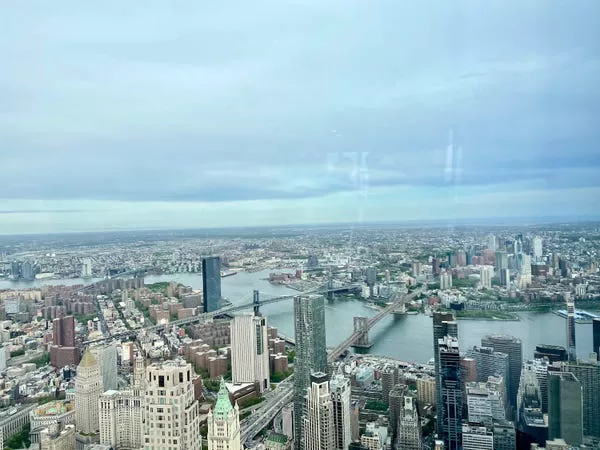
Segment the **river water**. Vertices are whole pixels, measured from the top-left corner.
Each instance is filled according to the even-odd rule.
[[[522,312],[520,321],[459,320],[459,342],[462,349],[480,344],[481,338],[487,333],[502,333],[512,335],[521,339],[523,343],[523,353],[526,358],[532,357],[535,346],[540,343],[566,346],[566,320],[552,313],[542,313]],[[388,356],[406,361],[426,362],[433,357],[432,342],[432,319],[424,314],[399,317],[389,316],[381,320],[370,333],[370,338],[374,345],[369,352],[374,354]],[[262,271],[253,273],[242,272],[222,279],[222,294],[234,304],[251,303],[254,289],[258,289],[264,298],[271,296],[293,295],[296,291],[283,286],[273,285],[266,280],[270,271]],[[359,300],[335,299],[326,303],[327,346],[335,346],[353,332],[353,316],[373,316],[378,312]],[[281,333],[294,337],[293,312],[292,300],[262,306],[261,313],[268,318],[269,324],[278,328]],[[200,274],[182,273],[176,274],[145,277],[145,282],[174,281],[191,286],[195,289],[202,289],[202,279]],[[84,284],[95,280],[69,279],[71,280],[36,280],[28,283],[0,281],[0,289],[21,289],[37,287],[50,284]],[[578,355],[586,359],[592,350],[592,328],[590,324],[576,324],[576,334]]]

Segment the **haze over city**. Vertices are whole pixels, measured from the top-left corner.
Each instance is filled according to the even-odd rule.
[[[600,104],[600,32],[597,26],[600,3],[593,1],[563,2],[482,2],[312,1],[223,4],[186,4],[104,2],[101,8],[75,1],[51,2],[5,3],[0,31],[0,55],[6,63],[0,75],[0,166],[0,234],[111,230],[419,220],[461,220],[480,217],[595,217],[600,190],[598,108]]]

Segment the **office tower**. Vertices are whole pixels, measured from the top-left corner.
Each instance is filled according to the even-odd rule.
[[[234,317],[230,324],[231,350],[232,379],[234,383],[258,383],[259,389],[261,393],[268,389],[270,384],[269,371],[269,358],[267,324],[267,319],[263,317],[259,317],[251,315],[243,315]]]
[[[574,301],[568,293],[564,295],[567,307],[567,319],[566,323],[567,329],[567,346],[569,361],[577,361],[576,342],[575,312],[575,305]]]
[[[434,361],[435,372],[436,392],[436,409],[440,411],[443,405],[441,401],[442,395],[440,377],[439,352],[439,345],[440,339],[444,338],[445,336],[458,337],[458,329],[454,314],[453,313],[439,312],[434,312],[432,317],[433,321],[433,339]],[[439,433],[442,428],[442,418],[440,413],[438,412],[437,417],[437,429]]]
[[[421,271],[421,263],[417,261],[412,263],[412,272],[414,277],[420,277],[422,272]]]
[[[35,279],[34,267],[33,266],[30,262],[26,261],[22,263],[21,268],[21,277],[23,280],[30,281]]]
[[[117,347],[112,343],[90,347],[90,350],[99,363],[103,382],[103,391],[112,390],[117,390],[118,386],[117,373],[118,366],[117,357]]]
[[[548,409],[548,373],[551,366],[548,360],[544,358],[545,359],[539,359],[529,360],[524,363],[523,372],[532,371],[536,376],[540,393],[541,408],[543,413],[547,413]]]
[[[396,448],[398,450],[421,450],[421,430],[419,417],[416,405],[413,396],[407,395],[403,397],[404,403],[399,416],[397,429]]]
[[[522,254],[518,256],[520,256],[519,270],[520,274],[519,275],[519,288],[524,289],[528,287],[531,283],[532,279],[531,264],[531,257],[528,255]]]
[[[536,346],[534,354],[534,358],[537,359],[547,358],[550,363],[555,362],[568,361],[568,352],[564,347],[560,346],[542,344]]]
[[[311,386],[307,389],[306,400],[306,412],[303,417],[302,436],[303,434],[302,446],[303,450],[310,450],[333,449],[335,445],[333,410],[333,404],[329,388],[328,378],[326,374],[321,372],[316,372],[311,375]]]
[[[228,391],[225,384],[224,380],[222,379],[215,406],[209,413],[207,420],[208,430],[207,438],[209,450],[242,450],[240,430],[239,411],[238,405],[233,406],[230,400]]]
[[[498,274],[499,274],[502,269],[507,269],[508,267],[508,256],[505,252],[501,251],[497,251],[495,255],[495,268]]]
[[[202,259],[202,271],[203,293],[203,312],[210,312],[215,311],[221,308],[221,263],[219,257],[208,257]]]
[[[481,268],[480,277],[481,287],[485,289],[491,289],[492,274],[493,270],[490,266],[485,266]]]
[[[401,411],[404,406],[404,397],[409,394],[407,384],[397,384],[391,389],[389,396],[389,422],[392,433],[391,435],[393,443],[396,440],[397,436],[399,421],[401,415]]]
[[[99,414],[98,405],[99,399],[103,391],[102,380],[99,363],[88,348],[84,353],[80,363],[77,368],[77,372],[75,380],[75,398],[76,430],[82,434],[89,435],[96,434],[99,429]]]
[[[490,376],[500,376],[505,380],[505,384],[508,386],[510,378],[510,366],[508,354],[495,351],[492,347],[479,347],[475,346],[466,353],[475,360],[478,381],[486,382]]]
[[[451,273],[445,272],[440,275],[440,289],[444,290],[451,289],[452,287],[452,277]]]
[[[474,383],[466,383],[465,387],[468,416],[468,421],[474,423],[481,423],[489,426],[494,422],[505,420],[505,409],[502,397],[502,393],[496,391],[485,383],[476,382]]]
[[[572,372],[550,372],[548,380],[548,429],[549,439],[562,438],[571,445],[580,445],[583,440],[583,396],[582,385]]]
[[[483,347],[491,347],[496,352],[504,353],[508,355],[509,371],[507,386],[508,400],[513,409],[516,405],[516,399],[519,386],[519,381],[522,368],[522,342],[517,338],[505,335],[486,335],[481,341]]]
[[[461,357],[461,376],[464,383],[469,382],[473,382],[478,381],[477,374],[477,370],[476,363],[474,359],[467,355]]]
[[[494,450],[516,450],[516,432],[515,427],[513,423],[508,421],[500,421],[494,424],[492,428],[494,445]]]
[[[594,436],[600,438],[600,362],[596,360],[582,361],[563,365],[564,370],[574,374],[581,384],[583,393],[583,433],[587,436]]]
[[[489,234],[486,238],[486,248],[490,250],[496,250],[496,236],[492,234]]]
[[[543,251],[542,247],[543,243],[542,238],[538,237],[534,237],[532,240],[532,256],[534,261],[540,261],[542,257]]]
[[[460,367],[460,358],[458,341],[456,337],[447,336],[438,340],[440,374],[439,376],[441,392],[441,400],[439,403],[438,416],[441,416],[441,428],[439,433],[443,438],[446,450],[461,450],[462,418],[462,411],[463,403],[461,386]]]
[[[509,288],[510,286],[510,270],[507,268],[505,268],[500,270],[500,286],[505,288]]]
[[[294,377],[294,404],[295,444],[298,448],[302,439],[301,427],[306,391],[311,382],[311,373],[316,372],[327,373],[327,361],[325,327],[325,320],[324,297],[319,295],[302,295],[294,297],[294,318],[296,350]]]
[[[600,361],[600,318],[594,318],[593,321],[593,352],[595,352],[597,356],[598,361]]]
[[[517,421],[519,448],[529,448],[530,444],[535,443],[543,445],[548,436],[548,426],[542,411],[542,404],[541,393],[537,374],[535,368],[532,364],[526,364],[523,368],[518,391],[517,406]]]
[[[462,450],[494,450],[494,444],[493,433],[483,426],[465,424],[462,427],[462,441],[463,443]]]
[[[82,259],[82,264],[81,277],[84,278],[88,278],[92,276],[92,263],[91,259],[87,258]]]
[[[192,379],[193,370],[191,365],[179,359],[149,365],[146,369],[144,402],[145,406],[144,449],[149,450],[168,448],[172,450],[200,450],[202,446],[202,441],[199,431],[200,426],[199,405],[194,396],[194,387]]]
[[[330,382],[330,387],[333,410],[334,442],[334,449],[339,450],[346,450],[351,442],[351,432],[350,401],[351,391],[350,380],[341,375],[334,375]]]
[[[99,409],[100,443],[115,448],[123,448],[138,449],[143,447],[143,413],[142,396],[134,394],[133,390],[125,390],[121,391],[109,390],[100,395]]]
[[[386,366],[383,370],[381,374],[382,396],[384,403],[389,403],[389,394],[391,390],[399,381],[399,374],[397,366]]]
[[[436,276],[440,274],[440,262],[438,258],[432,258],[432,272],[434,276]]]

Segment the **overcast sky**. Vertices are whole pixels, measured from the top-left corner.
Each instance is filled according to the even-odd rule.
[[[169,228],[477,218],[486,217],[597,216],[600,203],[600,1],[479,1],[319,0],[207,2],[39,0],[3,2],[0,25],[0,233]]]

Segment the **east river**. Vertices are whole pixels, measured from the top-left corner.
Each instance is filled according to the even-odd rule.
[[[462,350],[480,343],[481,337],[490,333],[502,333],[512,335],[522,339],[524,357],[531,358],[536,345],[541,343],[566,346],[566,320],[552,313],[542,313],[522,312],[518,321],[459,320],[459,340]],[[426,362],[433,356],[432,347],[432,319],[424,314],[399,317],[389,316],[381,320],[370,333],[370,338],[373,343],[370,354],[383,355],[406,361]],[[242,272],[222,279],[222,295],[235,304],[251,303],[253,290],[258,289],[265,299],[271,296],[293,295],[298,292],[283,286],[273,285],[266,280],[270,271],[262,271],[253,273]],[[326,303],[327,346],[335,346],[353,332],[353,316],[374,316],[378,311],[357,300],[335,299]],[[281,333],[293,337],[294,333],[292,300],[288,300],[262,307],[260,312],[268,318],[269,324],[278,328]],[[202,277],[198,274],[183,273],[144,277],[147,284],[162,281],[174,281],[191,286],[195,289],[202,289]],[[80,279],[58,280],[51,279],[17,283],[4,280],[0,282],[0,289],[27,289],[49,284],[83,284],[96,280],[84,280]],[[576,334],[578,355],[583,358],[587,358],[592,350],[592,328],[590,324],[576,324]]]

